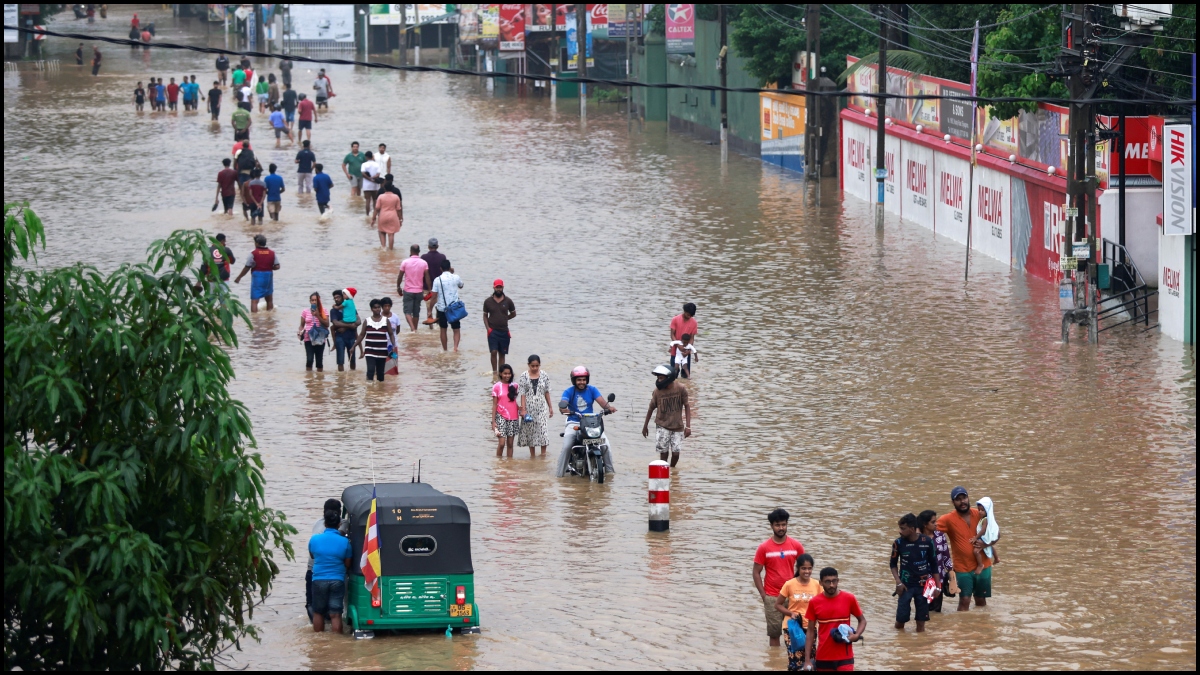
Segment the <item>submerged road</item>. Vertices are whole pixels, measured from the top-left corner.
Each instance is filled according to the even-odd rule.
[[[215,176],[233,141],[227,123],[214,128],[205,114],[134,114],[131,98],[137,80],[195,74],[206,90],[214,78],[210,57],[107,47],[99,78],[70,65],[74,43],[48,45],[65,64],[58,74],[4,73],[4,199],[30,199],[48,227],[44,266],[86,260],[104,268],[143,259],[147,244],[183,226],[223,232],[240,259],[261,230],[280,257],[275,312],[257,314],[235,353],[233,394],[248,405],[266,468],[268,505],[284,510],[297,528],[298,561],[282,563],[274,591],[253,616],[262,638],[226,664],[262,669],[785,668],[783,649],[769,649],[749,572],[755,547],[770,534],[764,514],[778,505],[792,511],[791,530],[818,562],[841,570],[841,589],[856,593],[872,625],[856,654],[859,668],[1194,669],[1196,665],[1196,378],[1194,350],[1157,334],[1115,331],[1097,348],[1058,344],[1057,289],[976,255],[969,285],[962,282],[962,247],[892,217],[877,235],[870,205],[838,195],[836,179],[825,181],[821,209],[808,204],[796,178],[736,154],[722,169],[717,149],[648,125],[631,129],[612,105],[595,105],[581,130],[575,102],[493,95],[475,80],[331,67],[336,97],[312,136],[318,160],[336,168],[352,141],[388,145],[407,208],[396,252],[384,252],[335,168],[334,218],[320,223],[313,200],[295,193],[294,148],[276,151],[257,112],[252,140],[262,158],[279,163],[288,182],[281,221],[258,227],[210,212]],[[472,511],[476,591],[484,626],[479,636],[404,635],[364,641],[310,631],[304,616],[305,544],[324,500],[371,478],[405,481],[420,458],[425,482],[464,499]],[[512,363],[536,352],[559,391],[571,366],[586,362],[603,393],[615,392],[620,413],[607,420],[619,474],[603,486],[552,476],[552,463],[518,449],[513,460],[496,460],[488,428],[490,371],[479,307],[497,276],[515,302]],[[357,373],[307,373],[295,329],[309,293],[355,285],[361,300],[391,294],[405,248],[434,236],[465,282],[466,320],[461,355],[443,354],[431,330],[402,336],[400,376],[370,387]],[[986,610],[935,615],[926,634],[896,633],[887,558],[899,515],[929,508],[945,513],[956,484],[995,500],[1004,535],[993,597]],[[700,362],[688,386],[695,406],[694,430],[672,482],[670,534],[646,534],[646,465],[656,455],[638,431],[653,384],[650,368],[666,360],[667,324],[685,300],[698,304]],[[158,23],[158,41],[205,42],[203,23],[141,15]],[[107,23],[52,22],[51,27],[121,35],[129,19],[116,7]],[[307,92],[312,74],[298,66],[295,81]]]

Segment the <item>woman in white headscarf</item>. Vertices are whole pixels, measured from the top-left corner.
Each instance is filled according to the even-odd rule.
[[[978,508],[982,515],[977,526],[977,539],[985,544],[981,553],[992,559],[993,564],[1000,562],[994,546],[1000,536],[1000,529],[995,517],[993,501],[988,497],[981,497],[977,503]],[[982,567],[982,559],[978,557],[982,554],[976,550],[979,565]]]

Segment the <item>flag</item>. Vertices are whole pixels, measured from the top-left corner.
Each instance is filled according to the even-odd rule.
[[[970,64],[970,88],[972,97],[977,97],[977,80],[978,58],[980,27],[979,21],[977,20],[975,26],[971,49]],[[977,102],[973,99],[972,104],[971,138],[970,137],[971,151],[971,165],[974,166],[976,162],[976,152],[975,148],[976,142],[974,135],[977,115]]]
[[[376,495],[373,487],[373,492],[370,512],[368,517],[360,565],[364,578],[364,586],[369,591],[375,591],[381,572],[378,536],[376,504]]]

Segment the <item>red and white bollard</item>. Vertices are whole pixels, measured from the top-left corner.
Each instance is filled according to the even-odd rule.
[[[649,511],[649,531],[658,532],[669,530],[669,500],[670,466],[666,461],[656,460],[649,463],[649,489],[648,493]]]

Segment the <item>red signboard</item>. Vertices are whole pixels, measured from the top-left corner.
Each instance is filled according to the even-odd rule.
[[[525,47],[524,39],[525,35],[525,4],[501,4],[499,11],[499,50],[504,51],[523,51]]]

